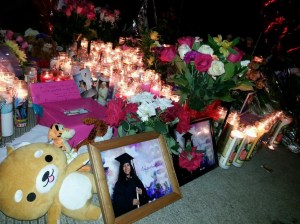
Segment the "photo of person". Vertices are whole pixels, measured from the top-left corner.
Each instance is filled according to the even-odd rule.
[[[119,147],[112,150],[106,150],[101,153],[102,162],[113,209],[116,217],[124,214],[137,208],[160,198],[173,192],[173,189],[160,146],[160,142],[156,139],[146,141]]]
[[[73,75],[73,78],[77,85],[80,93],[82,95],[91,89],[92,89],[92,85],[93,83],[90,71],[87,67],[86,69],[81,69],[79,73]]]
[[[107,79],[100,77],[97,82],[97,102],[103,106],[105,106],[107,102],[108,92],[109,88],[108,90],[108,85],[109,79]]]
[[[142,205],[148,203],[149,198],[147,194],[146,190],[142,182],[137,175],[134,166],[132,162],[133,159],[134,158],[127,153],[125,153],[115,158],[120,164],[119,169],[118,179],[114,188],[112,197],[112,201],[114,212],[116,217],[135,209]]]

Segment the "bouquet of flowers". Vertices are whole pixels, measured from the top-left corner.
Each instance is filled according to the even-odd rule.
[[[117,33],[118,29],[118,25],[117,23],[120,19],[120,11],[116,9],[112,10],[102,7],[99,7],[95,8],[96,18],[93,22],[92,26],[93,26],[97,33],[97,38],[98,38],[105,42],[114,42],[118,41],[118,37]]]
[[[234,99],[231,95],[231,90],[237,90],[248,91],[253,90],[253,84],[251,80],[246,77],[247,67],[249,60],[242,60],[245,55],[241,50],[236,47],[239,41],[239,38],[234,39],[232,42],[222,39],[222,36],[212,37],[208,35],[207,43],[198,37],[183,37],[178,40],[178,50],[176,45],[168,46],[161,50],[159,59],[164,62],[170,62],[177,67],[177,73],[173,76],[168,78],[168,82],[174,83],[176,90],[176,94],[180,96],[180,104],[186,103],[189,108],[194,110],[201,111],[215,100],[220,100],[226,102],[234,101]]]
[[[106,117],[106,121],[110,126],[117,127],[119,136],[132,135],[143,132],[151,131],[155,131],[164,135],[169,149],[173,154],[179,154],[179,145],[172,136],[169,129],[171,127],[175,127],[176,123],[176,130],[180,133],[188,131],[190,127],[190,120],[189,113],[185,111],[181,105],[166,98],[157,97],[148,92],[142,92],[125,101],[119,98],[115,98],[107,103]]]
[[[71,44],[75,41],[79,41],[79,39],[84,37],[90,40],[91,39],[96,37],[96,31],[91,28],[91,24],[96,18],[95,5],[87,0],[78,1],[74,0],[64,0],[64,4],[58,9],[54,12],[53,23],[53,38],[61,45],[66,45]]]

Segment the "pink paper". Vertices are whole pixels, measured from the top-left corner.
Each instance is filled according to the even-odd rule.
[[[40,104],[48,102],[52,102],[63,101],[73,99],[77,99],[81,98],[78,88],[74,80],[68,80],[64,81],[54,82],[38,83],[34,83],[30,84],[30,88],[31,92],[32,102],[36,104]]]
[[[76,132],[75,136],[69,141],[70,145],[74,147],[80,142],[86,138],[87,138],[90,132],[94,125],[87,125],[83,124],[82,119],[87,117],[90,118],[97,118],[101,120],[104,120],[104,115],[106,108],[98,103],[94,100],[90,98],[81,98],[79,99],[73,99],[65,101],[52,102],[41,104],[43,108],[43,116],[38,118],[38,123],[45,126],[50,127],[52,124],[57,122],[63,124],[67,128],[73,128]],[[77,109],[82,108],[88,110],[88,113],[69,116],[64,114],[64,111]]]

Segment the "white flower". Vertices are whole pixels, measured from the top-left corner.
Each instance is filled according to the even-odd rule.
[[[242,67],[244,67],[248,66],[248,65],[250,62],[250,60],[243,60],[245,61],[241,61],[240,63]]]
[[[181,59],[184,59],[184,56],[186,53],[191,51],[191,48],[186,44],[181,44],[183,45],[179,46],[178,51],[179,54]]]
[[[214,80],[215,78],[215,76],[219,76],[225,73],[224,63],[220,61],[214,60],[211,64],[211,66],[208,71],[209,72],[207,73],[211,75]]]
[[[173,107],[172,101],[166,98],[156,98],[155,105],[156,103],[156,108],[161,108],[159,109],[164,110],[170,107]]]
[[[138,110],[137,113],[141,120],[144,122],[149,120],[149,118],[156,115],[155,104],[153,103],[143,103],[138,106]]]
[[[154,95],[149,92],[144,92],[140,93],[136,95],[131,97],[128,101],[132,103],[150,103],[154,102]]]
[[[198,50],[198,52],[205,54],[208,54],[212,56],[214,52],[214,51],[209,45],[205,45],[205,44],[201,46],[200,47]]]

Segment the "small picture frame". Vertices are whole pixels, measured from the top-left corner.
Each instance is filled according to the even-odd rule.
[[[73,75],[73,78],[76,84],[81,95],[81,96],[85,94],[92,89],[93,83],[92,77],[89,69],[90,68],[80,69],[79,73]]]
[[[180,186],[181,186],[191,181],[212,170],[218,166],[218,162],[217,151],[214,134],[213,127],[213,122],[211,118],[202,118],[194,120],[190,123],[190,129],[188,132],[181,134],[175,131],[175,140],[179,143],[181,150],[180,154],[177,156],[173,156],[174,167],[178,180]],[[190,152],[186,149],[191,149]]]
[[[102,210],[104,223],[108,224],[123,223],[132,223],[178,200],[182,197],[179,185],[177,180],[172,162],[164,137],[158,133],[153,131],[124,137],[117,138],[88,145],[90,159],[96,182],[100,204]],[[132,194],[121,194],[123,188],[121,178],[123,174],[119,176],[120,171],[125,173],[129,163],[124,160],[119,160],[126,155],[131,158],[130,163],[130,170],[134,169],[139,182],[133,174],[128,180],[134,180],[134,184],[141,182],[143,186],[138,187],[144,191],[135,194],[136,188]],[[146,198],[147,202],[138,206],[133,206],[135,198],[141,202]],[[118,204],[127,200],[130,206],[118,207]],[[122,208],[125,208],[130,211],[120,212]],[[119,200],[121,196],[123,200]],[[120,203],[115,203],[117,201]]]

